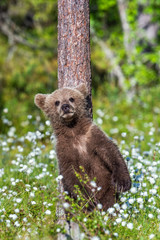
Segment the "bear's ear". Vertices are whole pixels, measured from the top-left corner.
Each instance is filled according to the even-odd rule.
[[[88,95],[88,91],[87,86],[83,83],[79,85],[75,88],[75,89],[79,91],[86,97]]]
[[[35,97],[34,101],[37,107],[38,107],[43,110],[44,110],[45,102],[47,95],[48,94],[37,94]]]

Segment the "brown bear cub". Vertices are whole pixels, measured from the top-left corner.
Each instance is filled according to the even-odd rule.
[[[127,167],[123,158],[117,147],[92,121],[88,116],[88,112],[86,106],[87,89],[84,83],[75,88],[69,88],[67,87],[59,89],[50,94],[37,94],[35,97],[35,103],[47,116],[50,120],[56,136],[56,149],[59,166],[59,172],[63,177],[63,186],[65,191],[68,191],[71,197],[76,198],[74,185],[78,185],[87,200],[88,198],[89,205],[88,210],[94,209],[98,203],[102,204],[104,210],[106,210],[116,202],[116,197],[120,192],[124,192],[130,189],[131,185],[131,179]],[[100,190],[93,193],[93,187],[89,184],[84,187],[84,186],[74,173],[76,172],[82,174],[80,166],[84,169],[85,174],[87,174],[90,180],[96,179],[96,184]]]

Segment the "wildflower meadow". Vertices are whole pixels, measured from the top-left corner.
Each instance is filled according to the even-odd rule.
[[[65,208],[66,218],[79,225],[81,240],[160,240],[160,0],[89,0],[46,0],[0,0],[0,240],[48,240],[57,239],[58,235],[66,233],[65,226],[59,224],[57,213],[57,206]],[[87,202],[79,188],[75,186],[76,201],[70,198],[66,191],[61,198],[58,190],[59,182],[64,177],[58,174],[58,165],[55,148],[56,142],[50,122],[34,104],[34,98],[37,93],[50,93],[61,86],[76,86],[81,83],[86,83],[88,90],[92,87],[91,102],[90,93],[87,99],[87,106],[92,114],[91,106],[93,102],[93,120],[118,146],[126,162],[132,181],[132,186],[130,190],[120,195],[120,200],[105,212],[102,205],[98,203],[93,212],[87,212]],[[102,188],[96,184],[96,179],[89,179],[82,166],[78,166],[84,174],[76,173],[81,183],[91,189],[93,193],[89,200]]]
[[[58,224],[56,213],[56,207],[57,203],[63,204],[63,206],[68,212],[72,213],[72,220],[79,224],[81,232],[81,239],[90,239],[94,240],[105,239],[160,239],[160,179],[159,175],[160,165],[160,140],[159,136],[160,132],[159,119],[160,107],[158,107],[158,93],[157,95],[154,107],[153,107],[151,98],[142,94],[140,99],[135,99],[134,104],[126,101],[122,96],[114,105],[114,113],[113,110],[112,101],[107,100],[95,102],[94,115],[94,121],[104,129],[109,137],[116,141],[127,163],[132,180],[132,188],[127,192],[122,194],[120,198],[120,203],[117,203],[106,212],[103,211],[103,207],[100,203],[92,213],[86,213],[82,210],[83,206],[67,198],[67,193],[65,196],[66,202],[60,202],[59,195],[57,188],[57,183],[64,176],[58,176],[58,169],[55,148],[55,139],[50,126],[50,122],[44,118],[40,112],[36,115],[28,115],[26,118],[19,126],[15,127],[16,119],[9,119],[9,110],[5,108],[1,117],[3,124],[3,134],[0,135],[0,156],[1,154],[0,170],[0,239],[56,239],[58,232],[65,233],[64,227]],[[93,192],[99,190],[94,180],[88,180],[92,188]],[[79,198],[83,201],[83,196],[79,194]]]

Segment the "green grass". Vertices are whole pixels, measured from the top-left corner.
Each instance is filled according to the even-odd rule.
[[[143,90],[139,96],[134,98],[133,101],[127,101],[125,95],[113,96],[109,98],[100,95],[93,99],[94,113],[94,121],[101,126],[104,131],[117,142],[125,159],[126,159],[133,183],[132,190],[120,196],[122,204],[114,206],[106,212],[102,212],[100,205],[92,213],[87,214],[82,211],[82,206],[71,200],[67,210],[72,213],[73,219],[79,224],[81,231],[85,235],[84,239],[116,239],[120,240],[125,239],[141,240],[152,239],[160,239],[160,179],[159,175],[160,165],[160,141],[159,137],[160,131],[160,101],[159,88],[155,89]],[[56,156],[54,149],[55,141],[47,122],[40,120],[33,116],[26,116],[26,122],[21,124],[21,126],[16,126],[15,119],[8,119],[8,114],[5,109],[2,118],[4,123],[2,131],[6,133],[0,135],[0,239],[55,239],[58,232],[64,232],[64,228],[58,224],[56,214],[56,205],[60,201],[58,197],[57,184],[57,179],[58,174]],[[25,129],[31,129],[32,132],[25,132]]]

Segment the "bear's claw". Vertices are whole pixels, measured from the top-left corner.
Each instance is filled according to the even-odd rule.
[[[131,181],[130,177],[129,179],[120,179],[120,177],[113,177],[112,182],[112,183],[115,187],[117,192],[123,192],[128,191],[131,187]]]

